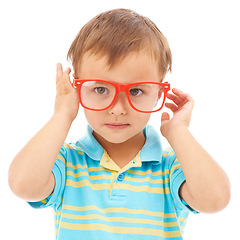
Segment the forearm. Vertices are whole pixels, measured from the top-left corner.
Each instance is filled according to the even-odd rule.
[[[170,144],[174,150],[183,170],[184,174],[186,178],[186,182],[183,191],[180,192],[186,195],[181,197],[188,199],[190,205],[197,210],[208,212],[215,211],[214,209],[220,208],[224,203],[229,201],[230,193],[230,185],[229,180],[223,169],[217,164],[214,160],[201,146],[195,139],[190,132],[187,127],[180,127],[175,129],[168,138]]]
[[[68,119],[61,116],[55,114],[45,126],[35,135],[17,155],[14,159],[10,167],[9,172],[9,184],[12,190],[20,197],[25,199],[34,198],[34,196],[41,195],[46,189],[50,179],[53,166],[60,149],[67,135],[71,125],[71,123]]]

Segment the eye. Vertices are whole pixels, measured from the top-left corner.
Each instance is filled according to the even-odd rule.
[[[138,96],[142,94],[143,92],[141,89],[135,88],[133,89],[132,89],[129,91],[132,96]]]
[[[94,89],[96,93],[101,94],[106,94],[110,91],[106,88],[104,87],[97,87]]]

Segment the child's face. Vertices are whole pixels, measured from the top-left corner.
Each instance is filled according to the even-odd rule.
[[[142,113],[135,110],[129,105],[126,94],[124,92],[120,92],[114,104],[108,109],[101,111],[93,111],[84,109],[87,121],[94,131],[94,135],[103,138],[111,143],[122,143],[128,140],[139,140],[138,137],[143,137],[142,130],[146,125],[149,120],[151,113]],[[94,55],[85,54],[81,63],[81,67],[79,73],[76,74],[79,79],[99,79],[122,84],[128,84],[138,82],[159,82],[162,80],[162,76],[160,75],[158,66],[148,53],[143,51],[139,53],[131,53],[125,58],[110,69],[105,58],[98,58]]]

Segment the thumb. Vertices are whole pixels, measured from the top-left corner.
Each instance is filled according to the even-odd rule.
[[[161,118],[161,119],[162,124],[164,121],[170,120],[170,117],[168,113],[167,112],[163,112]]]

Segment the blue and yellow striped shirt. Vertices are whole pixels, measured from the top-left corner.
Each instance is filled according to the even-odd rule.
[[[122,169],[118,167],[92,135],[92,130],[88,125],[88,130],[87,135],[74,144],[65,144],[63,145],[52,170],[55,178],[55,188],[53,194],[42,201],[34,203],[29,203],[32,207],[39,208],[50,206],[54,209],[55,214],[56,240],[102,239],[127,240],[129,239],[148,240],[172,239],[170,240],[181,240],[188,215],[188,213],[193,210],[181,201],[178,193],[181,185],[185,180],[184,174],[178,161],[172,149],[162,150],[159,134],[149,124],[143,131],[146,138],[145,144],[143,148],[131,162]]]

